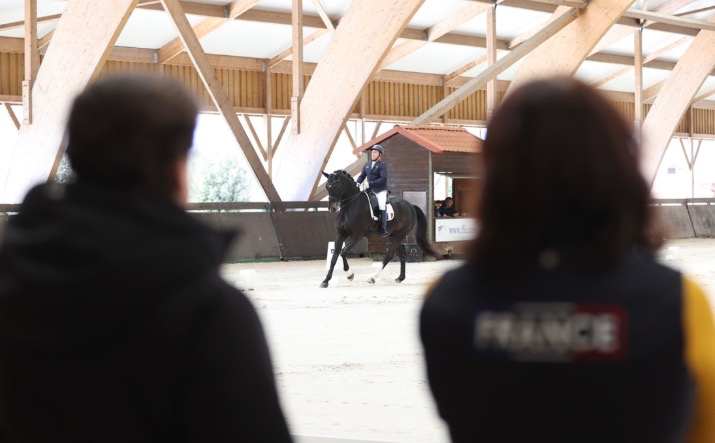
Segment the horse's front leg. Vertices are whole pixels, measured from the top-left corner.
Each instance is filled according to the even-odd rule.
[[[320,288],[327,288],[328,284],[332,277],[333,271],[339,255],[343,246],[344,238],[341,234],[338,234],[338,237],[336,238],[335,245],[331,261],[329,270],[324,281],[320,284]]]
[[[341,254],[343,262],[343,268],[346,273],[346,278],[351,281],[352,281],[354,277],[354,273],[351,271],[349,271],[349,265],[347,259],[347,255],[351,253],[355,245],[356,245],[360,238],[354,235],[347,239],[343,248],[340,254]]]

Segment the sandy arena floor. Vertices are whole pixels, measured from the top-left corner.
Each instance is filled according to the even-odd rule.
[[[240,271],[255,270],[252,282],[253,290],[247,292],[261,316],[271,349],[282,403],[293,434],[301,436],[319,436],[396,443],[441,443],[449,441],[446,428],[436,413],[426,381],[418,333],[418,315],[422,298],[429,284],[450,268],[459,266],[461,262],[451,261],[407,264],[407,278],[401,285],[393,281],[399,272],[399,264],[390,263],[375,286],[364,282],[376,269],[370,259],[350,260],[356,281],[349,283],[340,266],[327,290],[317,288],[326,273],[324,261],[286,262],[226,265],[222,272],[228,281],[240,284],[245,278]],[[663,260],[695,277],[707,291],[715,306],[715,239],[676,240],[668,244],[661,253]],[[298,438],[298,443],[311,443],[318,440]]]

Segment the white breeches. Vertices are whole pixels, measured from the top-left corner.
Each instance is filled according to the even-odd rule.
[[[386,189],[385,191],[377,192],[374,194],[377,196],[379,209],[383,212],[386,208],[386,204],[388,193]]]

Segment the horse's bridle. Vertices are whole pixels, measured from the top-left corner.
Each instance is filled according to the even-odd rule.
[[[331,194],[331,190],[335,186],[339,186],[339,191],[342,198],[345,190],[345,186],[341,183],[339,179],[335,179],[332,183],[328,182],[328,186],[327,188],[329,197],[334,198]],[[340,204],[341,208],[346,206],[356,199],[362,192],[359,192],[353,196],[347,198],[343,198],[337,199]]]

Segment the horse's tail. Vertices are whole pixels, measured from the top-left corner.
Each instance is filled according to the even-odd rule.
[[[430,255],[438,259],[442,258],[433,248],[429,242],[427,238],[427,234],[428,222],[424,213],[418,206],[413,205],[415,209],[416,213],[417,220],[416,239],[417,243],[422,250],[425,254]]]

